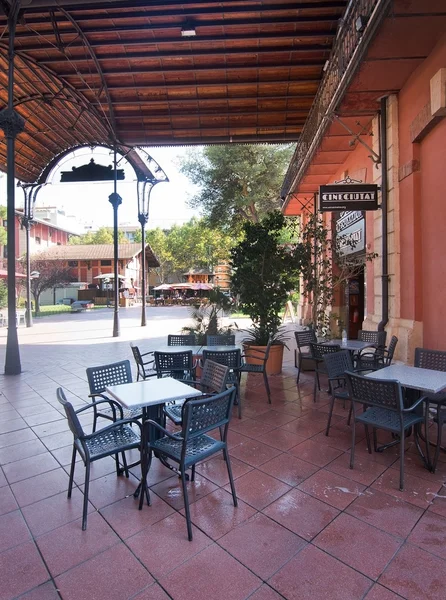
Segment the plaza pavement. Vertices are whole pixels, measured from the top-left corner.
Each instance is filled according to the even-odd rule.
[[[359,429],[355,470],[348,469],[351,435],[345,421],[349,409],[337,404],[329,437],[324,436],[329,397],[323,392],[312,402],[312,374],[303,374],[297,389],[291,350],[286,352],[283,375],[270,378],[273,405],[267,404],[261,377],[254,376],[242,384],[243,418],[232,420],[229,441],[239,506],[233,508],[223,459],[214,457],[197,468],[196,482],[189,482],[194,541],[188,543],[179,480],[155,460],[149,476],[153,506],[138,511],[132,495],[139,475],[117,478],[111,458],[93,464],[88,529],[81,531],[83,464],[78,463],[72,500],[66,498],[72,438],[54,392],[61,385],[77,407],[87,398],[86,367],[131,358],[129,340],[148,350],[165,343],[167,334],[180,331],[188,316],[188,310],[180,307],[148,308],[148,326],[141,329],[139,308],[121,310],[121,338],[112,338],[112,310],[36,319],[33,329],[19,328],[23,373],[15,377],[0,377],[0,600],[19,598],[30,600],[205,600],[278,600],[282,598],[293,600],[444,600],[446,593],[446,471],[445,453],[435,476],[424,470],[410,440],[407,445],[405,492],[398,491],[398,456],[394,449],[369,456]],[[0,364],[4,364],[6,328],[0,331]]]

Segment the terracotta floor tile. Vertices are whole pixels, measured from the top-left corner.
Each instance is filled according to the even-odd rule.
[[[0,516],[0,553],[13,547],[26,542],[31,539],[30,533],[21,513],[19,510],[17,510]]]
[[[152,490],[168,504],[177,510],[183,509],[184,503],[181,480],[175,475],[151,487]],[[191,481],[187,482],[187,486],[189,502],[191,504],[216,490],[217,486],[206,478],[201,476],[197,472],[194,483]]]
[[[127,479],[124,475],[118,476],[113,472],[90,482],[89,495],[89,500],[96,509],[100,509],[126,497],[133,494],[137,488],[138,482],[135,478],[131,476]],[[84,487],[82,484],[80,488],[82,492]],[[75,468],[81,468],[81,466]]]
[[[294,420],[296,417],[283,412],[279,412],[275,410],[268,410],[270,411],[260,413],[254,417],[255,420],[272,425],[279,427]]]
[[[308,545],[292,559],[277,573],[269,580],[269,584],[288,600],[360,600],[370,586],[370,580],[312,545]]]
[[[8,483],[2,468],[0,466],[0,488],[4,486],[8,485]]]
[[[218,489],[194,503],[190,506],[191,518],[194,524],[215,540],[221,537],[240,523],[251,517],[257,511],[238,498],[238,506],[234,508],[232,495],[223,489]]]
[[[61,418],[61,419],[55,422],[45,423],[33,426],[33,430],[39,438],[47,437],[58,434],[63,433],[70,433],[68,423],[66,419]],[[83,422],[82,415],[80,418],[81,422]],[[71,435],[71,442],[73,441],[72,434]]]
[[[266,584],[264,584],[250,596],[249,595],[249,600],[282,600],[282,596],[281,596],[270,587]]]
[[[116,463],[113,457],[106,457],[91,464],[90,477],[91,482],[102,477],[109,475],[114,475],[116,478]],[[74,483],[80,486],[84,484],[85,478],[85,467],[83,461],[76,461],[74,476]],[[70,471],[71,460],[70,463],[64,467],[68,475]]]
[[[13,494],[9,486],[0,487],[0,515],[2,515],[15,510],[19,507],[18,506]]]
[[[405,598],[412,600],[444,600],[446,585],[446,562],[441,559],[410,544],[405,544],[381,577],[379,583]]]
[[[418,520],[423,513],[422,509],[390,495],[381,492],[370,487],[347,508],[346,512],[382,530],[391,534],[405,539],[415,525]]]
[[[42,437],[40,438],[49,451],[66,446],[73,442],[73,434],[69,431],[64,431],[62,432],[56,433]]]
[[[398,539],[346,514],[341,514],[326,527],[313,541],[315,545],[368,577],[376,580],[394,556],[402,543]]]
[[[208,598],[219,598],[223,597],[227,600],[244,600],[262,584],[260,580],[222,549],[214,544],[195,556],[166,576],[160,579],[160,585],[176,600],[184,600]]]
[[[254,467],[258,466],[281,454],[281,451],[255,440],[250,440],[243,442],[234,448],[230,450],[230,455]]]
[[[219,544],[244,565],[264,580],[268,579],[306,545],[305,541],[290,531],[284,528],[261,513],[258,513],[235,528],[219,540]]]
[[[26,506],[42,499],[56,494],[68,489],[68,476],[62,468],[53,470],[13,484],[12,483],[11,488],[20,507]]]
[[[14,462],[26,458],[39,455],[47,452],[46,447],[37,439],[33,439],[33,440],[12,446],[5,447],[0,449],[0,464],[5,465],[11,462]]]
[[[259,470],[265,472],[291,486],[296,486],[318,470],[318,467],[289,454],[282,454],[265,463],[259,467]]]
[[[256,438],[265,435],[271,431],[277,427],[271,424],[260,422],[256,420],[252,419],[248,419],[240,421],[238,419],[234,419],[231,425],[231,429],[235,432],[251,438],[255,437]]]
[[[432,504],[429,508],[429,510],[435,513],[446,517],[446,486],[443,486],[437,493],[432,495],[433,500]]]
[[[55,582],[64,600],[113,600],[121,600],[132,597],[152,583],[153,579],[147,571],[125,546],[121,543],[90,559],[60,576],[56,578]],[[150,600],[150,594],[145,597]]]
[[[64,416],[58,411],[54,409],[53,410],[49,404],[47,411],[38,413],[24,417],[24,419],[30,427],[34,427],[34,426],[53,422],[63,420]]]
[[[149,507],[145,502],[141,511],[138,508],[139,502],[139,498],[135,499],[132,494],[131,496],[107,506],[100,511],[102,515],[121,539],[125,539],[135,534],[149,526],[163,519],[174,512],[174,509],[155,494],[151,492],[151,504]]]
[[[160,578],[176,568],[212,543],[211,539],[193,525],[193,539],[190,543],[187,536],[186,518],[177,512],[156,523],[146,528],[127,540],[127,545],[155,578]]]
[[[347,479],[341,476],[322,469],[297,486],[303,491],[341,510],[343,510],[364,491],[365,487],[362,485]]]
[[[61,465],[65,467],[71,465],[73,444],[55,449],[50,452],[59,463]],[[76,462],[81,462],[81,458],[78,452],[76,458]],[[44,447],[44,448],[46,452],[46,447]]]
[[[258,438],[259,441],[267,445],[282,451],[286,451],[300,443],[305,441],[305,437],[285,431],[282,429],[275,429],[272,435],[267,434]]]
[[[397,596],[396,594],[384,587],[376,583],[371,589],[367,595],[366,594],[365,600],[401,600],[401,596]]]
[[[297,489],[293,489],[261,511],[271,518],[305,539],[309,541],[314,537],[322,530],[339,514],[338,510]]]
[[[237,496],[245,502],[252,506],[257,510],[261,510],[278,498],[290,490],[290,486],[268,475],[257,470],[254,470],[239,478],[235,484]]]
[[[307,440],[290,449],[290,453],[305,461],[316,465],[320,467],[324,467],[338,457],[344,453],[340,450],[316,443],[311,440]]]
[[[60,597],[57,591],[53,582],[47,582],[20,596],[20,600],[60,600]]]
[[[17,418],[12,420],[6,421],[0,420],[0,434],[15,432],[15,431],[23,429],[27,427],[26,421],[21,418]]]
[[[47,452],[12,462],[3,466],[3,470],[10,484],[59,468],[59,464],[51,454],[47,450]]]
[[[350,450],[352,443],[352,436],[351,431],[342,431],[333,427],[329,429],[330,431],[328,436],[326,436],[324,431],[312,437],[312,441],[316,443],[325,444],[333,448],[336,448],[345,452],[345,451]]]
[[[154,583],[146,588],[140,593],[135,596],[133,596],[132,600],[170,600],[170,598],[162,588],[156,583]]]
[[[399,491],[399,470],[393,468],[389,468],[373,483],[372,487],[380,491],[394,496],[424,509],[432,502],[435,494],[437,494],[441,486],[439,483],[432,482],[431,484],[424,479],[405,473],[404,484],[404,492]]]
[[[325,429],[325,423],[320,421],[316,421],[308,420],[304,416],[282,426],[281,428],[286,431],[299,435],[308,439],[321,432]]]
[[[22,429],[16,432],[9,433],[5,433],[0,436],[0,448],[4,448],[10,446],[20,444],[28,441],[37,439],[37,437],[31,429],[25,428],[27,429]]]
[[[367,486],[372,484],[387,468],[386,466],[369,460],[363,456],[355,456],[354,468],[350,470],[350,452],[346,452],[330,463],[326,467],[327,470],[344,476],[352,480]]]
[[[197,465],[197,472],[219,486],[223,486],[229,483],[229,478],[226,463],[220,455],[214,457],[209,460]],[[252,470],[252,467],[246,463],[238,460],[232,456],[230,461],[234,480]]]
[[[407,541],[446,560],[446,518],[431,512],[427,511],[421,518],[416,525],[409,536]]]
[[[0,600],[10,600],[24,593],[49,580],[49,575],[34,543],[29,541],[4,552],[0,554],[0,571],[1,575]]]

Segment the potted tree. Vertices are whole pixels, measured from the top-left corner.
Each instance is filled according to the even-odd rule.
[[[284,308],[290,292],[298,287],[302,261],[306,259],[302,254],[301,245],[292,243],[296,234],[294,221],[286,220],[280,211],[270,212],[260,223],[246,222],[243,226],[243,239],[231,250],[231,263],[233,270],[231,289],[238,296],[240,309],[252,319],[252,328],[247,330],[243,345],[259,347],[264,350],[271,335],[273,342],[267,367],[268,374],[276,374],[281,372],[284,348],[286,337],[281,327],[281,318],[280,313]]]

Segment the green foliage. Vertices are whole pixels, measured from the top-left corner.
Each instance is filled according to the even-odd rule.
[[[231,144],[219,146],[208,146],[199,151],[191,152],[187,158],[183,159],[180,169],[193,183],[199,186],[200,190],[191,201],[191,206],[200,208],[213,227],[233,231],[240,230],[245,220],[257,222],[269,212],[280,207],[279,191],[294,148],[291,144],[285,145],[247,145]]]
[[[113,244],[113,228],[101,227],[95,232],[89,232],[83,235],[79,236],[72,236],[69,241],[69,245],[90,245],[109,244]],[[120,244],[129,242],[122,231],[118,231],[118,240]]]
[[[306,256],[301,254],[301,245],[280,243],[284,236],[293,239],[295,235],[295,222],[287,221],[280,211],[274,211],[266,216],[260,223],[244,222],[244,238],[231,251],[231,261],[234,271],[232,279],[232,291],[239,296],[239,306],[242,311],[250,316],[253,322],[251,337],[259,345],[267,345],[270,334],[278,344],[284,339],[279,329],[281,324],[280,312],[284,307],[290,291],[298,288],[299,276]]]
[[[5,227],[1,226],[0,227],[0,246],[6,245],[7,241],[7,231]],[[7,216],[7,208],[4,206],[0,206],[0,221],[6,220]]]
[[[5,308],[7,305],[7,286],[4,280],[0,278],[0,308]]]
[[[31,291],[35,300],[36,314],[40,312],[40,304],[39,302],[41,293],[44,291],[73,281],[70,268],[64,265],[64,261],[58,260],[52,260],[39,259],[31,261],[31,272],[35,271],[39,273],[38,277],[31,279]]]
[[[232,332],[232,326],[222,326],[220,322],[220,315],[222,316],[230,310],[231,301],[217,288],[209,292],[209,302],[204,306],[191,308],[191,314],[192,324],[184,327],[182,331],[186,333],[195,334],[198,344],[206,344],[206,335],[211,335],[228,334]]]

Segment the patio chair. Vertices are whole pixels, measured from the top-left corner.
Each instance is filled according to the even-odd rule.
[[[147,476],[150,465],[152,451],[158,456],[177,462],[181,478],[187,524],[188,540],[192,541],[193,537],[186,481],[186,470],[191,469],[191,481],[194,481],[196,464],[221,451],[227,467],[234,505],[237,506],[237,499],[227,445],[228,426],[232,415],[232,407],[236,389],[233,387],[209,398],[188,400],[184,405],[182,431],[172,434],[155,421],[147,420],[143,426],[143,440],[148,440],[143,443],[142,458],[142,487],[147,489]],[[149,441],[155,437],[150,435],[154,429],[163,435],[158,440]],[[206,434],[219,429],[220,439],[216,439]],[[140,498],[139,509],[143,506],[144,492],[143,488]]]
[[[311,351],[309,345],[311,343],[317,343],[317,339],[316,332],[311,329],[303,331],[294,331],[297,347],[297,361],[295,358],[295,365],[298,370],[298,373],[296,383],[298,386],[303,361],[309,362],[313,362],[313,370],[314,368],[314,362],[311,355]]]
[[[207,394],[213,394],[220,393],[225,390],[228,382],[229,368],[211,360],[205,360],[200,380],[196,381],[192,380],[191,381],[183,380],[184,383],[188,383],[194,387],[200,392]],[[184,402],[164,406],[164,411],[165,415],[172,420],[175,425],[181,425],[183,418]]]
[[[137,381],[146,379],[157,375],[156,371],[154,367],[154,352],[150,351],[145,353],[141,353],[138,346],[136,346],[132,343],[130,343],[131,350],[137,367]],[[148,359],[145,357],[149,357]]]
[[[158,378],[165,377],[171,377],[180,380],[195,380],[195,366],[192,351],[175,352],[163,352],[155,351],[154,354],[155,368]]]
[[[391,340],[387,348],[378,346],[374,351],[364,351],[359,354],[356,360],[356,367],[362,371],[366,370],[375,371],[391,365],[396,347],[399,339],[395,336],[392,336]]]
[[[185,334],[187,335],[179,334],[168,334],[168,346],[193,346],[197,344],[196,338],[194,334]]]
[[[387,331],[382,331],[358,330],[358,340],[361,341],[370,343],[372,352],[375,349],[385,349],[386,341]],[[362,353],[370,351],[365,348],[357,353],[357,356],[360,357]]]
[[[348,392],[345,373],[348,371],[352,372],[354,369],[351,354],[348,350],[341,350],[334,353],[324,354],[323,359],[326,372],[328,376],[329,386],[331,397],[330,407],[325,435],[328,436],[330,427],[335,400],[340,399],[344,401],[344,405],[346,400],[350,401],[350,397]],[[350,409],[347,424],[350,424],[352,410],[350,404]]]
[[[405,432],[415,426],[415,441],[419,452],[423,456],[418,439],[419,425],[426,420],[424,416],[414,410],[423,402],[423,398],[419,399],[408,408],[404,408],[402,389],[399,382],[382,379],[372,379],[350,372],[346,372],[347,382],[350,397],[352,401],[353,413],[352,442],[350,468],[354,469],[354,460],[356,423],[362,423],[365,427],[368,435],[368,427],[373,427],[374,450],[378,452],[376,433],[376,429],[383,429],[399,436],[400,442],[400,490],[404,491],[404,454]],[[356,414],[355,403],[360,403],[368,406],[362,414]],[[368,450],[371,454],[370,442],[367,435]]]
[[[238,370],[242,363],[241,354],[241,349],[229,349],[227,350],[203,350],[203,361],[211,360],[222,365],[229,367],[229,371],[227,383],[236,387],[236,396],[235,401],[238,405],[238,415],[241,420],[242,413],[240,389],[240,371]]]
[[[248,346],[244,354],[241,355],[242,363],[239,367],[233,369],[234,371],[240,378],[242,373],[254,373],[263,375],[264,382],[267,393],[268,403],[271,404],[271,396],[266,365],[269,356],[272,343],[272,337],[270,337],[267,345],[264,351],[254,347]],[[259,361],[260,364],[252,364],[248,362],[250,360]]]
[[[316,402],[316,388],[320,389],[320,374],[327,374],[324,365],[324,355],[327,354],[336,353],[340,351],[340,346],[335,344],[313,343],[309,343],[311,358],[314,362],[315,367],[315,371],[313,393],[313,401]]]
[[[106,409],[99,409],[95,406],[98,398],[104,400],[111,401],[105,393],[106,387],[111,386],[129,383],[133,381],[129,359],[119,362],[93,367],[87,368],[86,371],[90,392],[89,396],[92,400],[94,405],[93,430],[95,432],[98,418],[101,417],[112,421],[116,421],[116,414],[113,403],[110,408]],[[123,417],[127,419],[132,418],[139,418],[143,415],[141,409],[131,409],[123,408]]]
[[[206,346],[235,346],[235,334],[224,334],[222,335],[206,335]]]
[[[442,435],[442,428],[446,421],[446,390],[435,394],[428,394],[422,397],[426,402],[426,412],[429,416],[429,404],[436,406],[436,412],[434,420],[437,424],[437,436],[435,453],[431,467],[432,472],[435,473],[441,449]],[[415,355],[414,366],[416,367],[446,372],[446,351],[431,350],[423,348],[415,348]]]
[[[124,451],[140,448],[141,442],[141,423],[135,419],[123,419],[123,413],[120,405],[112,400],[100,400],[75,410],[71,403],[67,401],[62,388],[57,388],[57,398],[64,408],[70,429],[74,436],[73,450],[69,478],[68,492],[67,497],[71,498],[76,460],[76,454],[79,453],[85,466],[84,495],[82,519],[82,530],[86,530],[87,524],[88,499],[91,463],[109,456],[115,456],[117,475],[121,474],[117,455],[122,455],[123,471],[128,478],[129,473]],[[78,415],[90,409],[96,409],[97,405],[106,403],[110,404],[119,413],[120,419],[109,425],[90,434],[85,433],[79,420]],[[132,427],[136,425],[136,429]]]

